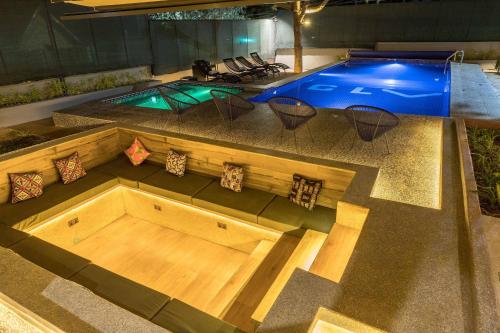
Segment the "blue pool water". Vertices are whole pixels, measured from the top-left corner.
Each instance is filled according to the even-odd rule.
[[[268,89],[252,99],[255,102],[265,102],[275,96],[285,96],[298,98],[316,107],[343,109],[351,105],[366,105],[375,106],[396,113],[448,117],[450,101],[450,67],[444,72],[444,61],[432,61],[397,59],[352,59],[346,62],[336,65],[275,88]]]

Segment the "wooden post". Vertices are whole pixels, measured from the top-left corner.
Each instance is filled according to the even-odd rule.
[[[293,20],[294,42],[294,73],[301,73],[303,70],[303,59],[302,40],[301,29],[303,13],[302,12],[302,5],[301,1],[295,1],[293,8]]]

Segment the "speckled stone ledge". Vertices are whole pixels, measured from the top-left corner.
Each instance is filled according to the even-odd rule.
[[[257,331],[257,333],[306,333],[320,307],[335,309],[343,294],[341,286],[334,282],[325,279],[300,269],[296,269],[292,275]]]

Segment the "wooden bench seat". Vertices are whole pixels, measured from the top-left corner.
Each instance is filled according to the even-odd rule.
[[[178,333],[211,332],[209,333],[244,333],[233,325],[211,316],[191,306],[176,299],[172,299],[152,320],[152,322],[170,331]]]
[[[64,185],[62,182],[55,183],[44,188],[44,192],[41,197],[20,202],[15,204],[7,203],[0,205],[0,223],[19,230],[28,230],[36,226],[45,220],[77,204],[118,184],[116,177],[91,170],[86,174],[86,176],[72,183]]]
[[[329,232],[335,222],[336,211],[337,210],[321,206],[315,206],[313,210],[311,211],[303,207],[301,207],[289,201],[287,197],[276,196],[273,200],[258,217],[258,223],[265,226],[285,232],[294,232],[303,229],[310,229],[325,233]]]
[[[183,202],[192,203],[192,197],[212,182],[215,178],[186,172],[183,177],[179,177],[170,173],[165,170],[160,170],[152,175],[140,181],[139,182],[139,188],[145,191]]]
[[[275,195],[271,193],[250,188],[243,188],[242,192],[237,192],[221,187],[219,182],[213,182],[193,197],[193,204],[197,206],[251,222],[257,223],[257,217],[271,201]]]
[[[137,283],[93,264],[90,264],[71,278],[75,282],[87,288],[96,294],[130,311],[147,319],[151,319],[170,299],[170,297],[159,292]]]
[[[90,261],[63,249],[42,240],[36,237],[31,236],[13,245],[11,249],[26,259],[43,268],[61,277],[66,279],[74,275],[88,265]]]
[[[104,164],[98,166],[94,170],[99,172],[117,177],[120,184],[135,188],[139,188],[139,181],[140,181],[152,175],[162,169],[160,166],[147,162],[142,163],[141,165],[137,166],[132,165],[128,158],[123,155],[118,158]]]

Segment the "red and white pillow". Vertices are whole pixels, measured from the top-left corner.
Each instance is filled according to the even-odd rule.
[[[77,151],[71,155],[65,158],[59,159],[55,161],[56,168],[58,169],[61,179],[65,185],[73,182],[85,176],[86,175],[86,171],[83,167]]]
[[[44,188],[42,173],[31,172],[33,173],[9,174],[11,185],[11,201],[13,204],[30,199],[40,197],[43,193],[43,186]]]
[[[127,149],[124,152],[134,166],[137,166],[141,164],[149,157],[150,153],[146,149],[140,140],[136,137],[135,137],[133,142],[131,146]]]

